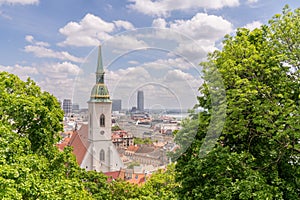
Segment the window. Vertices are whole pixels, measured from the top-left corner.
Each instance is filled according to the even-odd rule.
[[[104,127],[105,125],[105,115],[103,114],[101,114],[100,119],[100,127]]]
[[[103,149],[100,151],[100,161],[105,161],[105,153]]]

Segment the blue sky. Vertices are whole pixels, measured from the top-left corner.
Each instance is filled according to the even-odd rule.
[[[127,0],[121,1],[107,0],[0,0],[0,39],[1,49],[0,70],[16,74],[24,80],[29,76],[39,84],[42,89],[50,92],[60,99],[70,98],[82,107],[86,107],[90,91],[95,79],[94,74],[97,51],[96,45],[102,44],[103,59],[106,70],[106,81],[112,98],[123,100],[123,107],[130,107],[136,104],[136,93],[138,89],[144,90],[146,108],[190,108],[196,103],[197,89],[202,82],[200,77],[201,69],[197,63],[204,61],[207,53],[221,48],[220,42],[225,34],[233,34],[237,27],[245,27],[252,29],[268,22],[274,14],[280,13],[285,4],[289,4],[292,9],[300,7],[300,2],[295,0],[180,0]]]

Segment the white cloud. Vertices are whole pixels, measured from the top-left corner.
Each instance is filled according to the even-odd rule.
[[[256,3],[260,0],[247,0],[247,3],[251,4]]]
[[[108,34],[112,32],[113,32],[115,28],[115,26],[113,23],[107,22],[96,16],[92,14],[87,14],[79,23],[75,22],[70,22],[62,28],[59,29],[59,32],[67,37],[65,41],[64,41],[58,44],[64,46],[68,45],[75,46],[95,46],[99,44],[100,40],[106,40],[112,37]]]
[[[142,48],[146,48],[149,46],[143,40],[139,40],[135,37],[133,37],[129,35],[116,35],[116,36],[107,41],[109,46],[109,47],[114,49],[115,52],[122,52],[119,50],[134,50]]]
[[[244,28],[246,28],[252,31],[253,30],[256,28],[260,28],[263,24],[259,21],[254,21],[250,23],[245,25]]]
[[[169,15],[171,11],[180,10],[186,11],[190,10],[201,9],[199,8],[210,9],[220,9],[224,7],[234,7],[239,6],[239,0],[184,0],[186,1],[178,0],[155,0],[157,1],[149,0],[129,0],[131,3],[128,7],[133,10],[135,10],[142,13],[147,15],[158,16],[165,16]]]
[[[19,65],[9,66],[4,66],[0,65],[0,71],[5,71],[14,74],[18,76],[25,81],[29,77],[33,79],[42,89],[42,90],[47,91],[53,94],[57,97],[61,99],[66,98],[72,98],[73,89],[75,81],[75,77],[79,74],[79,75],[83,72],[78,66],[73,64],[69,62],[63,62],[61,63],[47,63],[39,65],[39,67],[35,66],[23,66]],[[89,92],[91,89],[89,87]]]
[[[232,24],[228,21],[219,16],[211,15],[209,15],[205,13],[198,13],[189,20],[174,20],[176,21],[170,23],[170,27],[171,29],[179,32],[180,33],[185,34],[195,40],[204,39],[210,39],[214,40],[218,39],[222,37],[226,34],[231,32],[232,30]]]
[[[120,20],[116,20],[118,21],[114,21],[114,22],[116,26],[116,27],[125,29],[126,30],[134,29],[134,27],[131,22]]]
[[[74,85],[74,78],[56,78],[58,79],[46,77],[40,81],[39,80],[38,85],[44,90],[54,95],[59,99],[62,100],[66,98],[72,98],[73,91]]]
[[[26,53],[32,53],[36,56],[42,58],[55,58],[61,60],[67,60],[75,62],[83,62],[83,59],[72,55],[65,51],[59,51],[61,52],[54,51],[48,48],[46,48],[43,46],[26,45],[24,49]]]
[[[33,43],[34,37],[31,35],[26,35],[25,38],[26,41],[30,43]]]
[[[177,46],[173,49],[169,51],[178,55],[183,56],[190,61],[194,63],[198,63],[206,58],[207,53],[211,52],[216,50],[216,42],[223,38],[227,34],[231,33],[233,30],[233,26],[230,22],[223,18],[219,16],[211,15],[204,13],[198,13],[190,19],[184,20],[176,20],[167,22],[163,19],[156,19],[153,21],[153,25],[160,26],[160,24],[169,28],[169,31],[161,30],[158,29],[156,36],[166,41],[169,40],[176,40]],[[168,46],[174,45],[174,41],[173,43]]]
[[[0,71],[5,71],[14,74],[18,76],[23,80],[25,80],[33,75],[35,75],[39,74],[37,68],[29,66],[22,66],[17,64],[14,66],[4,66],[0,65]]]
[[[99,17],[89,13],[84,16],[84,18],[78,22],[70,22],[58,31],[66,37],[65,41],[59,43],[58,45],[63,46],[76,46],[80,47],[85,46],[94,46],[99,45],[100,41],[104,41],[109,39],[113,36],[110,35],[118,28],[122,28],[126,30],[134,29],[134,26],[130,22],[121,20],[117,20],[113,22],[107,22]]]
[[[0,5],[3,4],[9,4],[13,5],[18,4],[24,5],[37,4],[39,3],[39,0],[0,0]]]
[[[138,65],[140,63],[138,61],[132,60],[130,61],[128,61],[128,63],[134,65]]]
[[[184,43],[179,44],[179,46],[173,51],[177,54],[184,57],[185,58],[194,63],[199,63],[199,62],[204,60],[209,52],[212,52],[217,49],[214,45],[215,45],[214,41],[206,40],[198,40],[194,42],[192,42],[188,41]]]
[[[174,69],[180,69],[184,70],[189,69],[194,66],[192,65],[193,64],[188,62],[182,58],[171,58],[167,59],[160,59],[156,61],[158,64],[162,64],[172,67]]]
[[[40,46],[48,47],[51,45],[49,43],[40,41],[36,41],[32,35],[26,35],[25,38],[26,41],[32,44]]]
[[[160,18],[156,18],[158,19],[154,19],[152,23],[152,27],[159,28],[166,28],[167,24],[168,23],[164,20],[166,19]]]
[[[53,79],[61,79],[61,80],[69,77],[70,76],[75,76],[79,74],[82,70],[76,65],[69,62],[64,62],[60,63],[46,64],[41,68],[38,70],[47,77]]]

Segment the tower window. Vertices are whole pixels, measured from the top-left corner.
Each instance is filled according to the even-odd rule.
[[[105,161],[105,153],[103,149],[100,151],[100,161]]]
[[[104,127],[105,125],[105,115],[103,114],[101,114],[100,119],[100,127]]]

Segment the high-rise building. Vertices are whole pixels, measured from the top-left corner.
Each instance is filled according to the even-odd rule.
[[[72,112],[74,113],[78,113],[80,109],[79,104],[73,104],[72,107]]]
[[[72,104],[71,99],[64,99],[63,102],[63,110],[65,115],[67,115],[71,113],[72,111]]]
[[[143,91],[138,91],[137,96],[137,110],[142,111],[144,111],[144,95]]]
[[[122,103],[121,99],[113,99],[112,102],[112,111],[121,111],[122,107],[122,105],[121,107]]]

